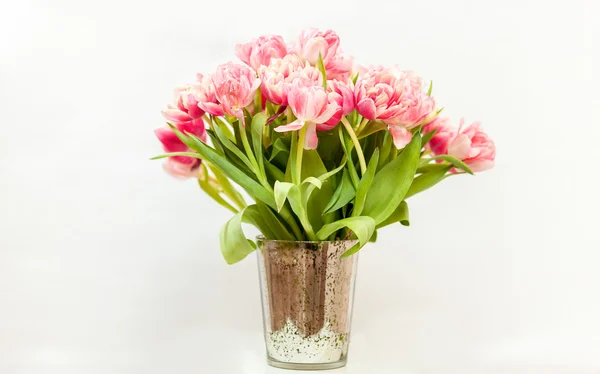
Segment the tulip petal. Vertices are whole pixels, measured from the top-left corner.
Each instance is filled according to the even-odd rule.
[[[164,151],[169,153],[176,152],[184,152],[188,150],[188,148],[177,136],[170,128],[163,128],[155,129],[155,133],[159,140],[163,145]]]
[[[401,149],[405,147],[411,141],[412,137],[412,133],[402,126],[389,126],[389,131],[393,138],[393,142],[397,149]]]
[[[277,132],[297,131],[297,130],[301,129],[304,125],[304,121],[299,120],[295,120],[289,124],[281,126],[276,127],[273,129]]]
[[[376,108],[375,103],[371,100],[367,98],[364,99],[357,103],[357,112],[365,118],[372,120],[376,119]]]
[[[311,122],[310,121],[307,125],[307,127],[306,134],[304,144],[304,149],[311,150],[313,150],[317,148],[318,144],[318,139],[316,129],[316,124]]]
[[[186,122],[192,120],[192,117],[188,114],[180,110],[176,109],[163,109],[162,112],[163,117],[169,121],[178,123],[181,122]]]
[[[461,160],[468,159],[471,148],[471,142],[468,136],[463,134],[459,134],[458,136],[449,143],[448,150],[448,154]]]

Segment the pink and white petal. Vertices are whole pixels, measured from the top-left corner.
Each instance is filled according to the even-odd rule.
[[[337,103],[333,102],[329,104],[328,103],[327,107],[324,112],[323,112],[316,118],[314,120],[315,123],[324,123],[328,121],[332,116],[336,114],[336,113],[340,108],[340,107]]]
[[[201,109],[208,113],[212,115],[218,116],[222,116],[224,113],[222,106],[219,104],[210,102],[204,103],[201,102],[197,104]]]
[[[295,120],[289,124],[281,126],[276,127],[273,129],[277,132],[297,131],[297,130],[301,129],[304,125],[304,121],[299,120]]]
[[[176,152],[187,152],[188,148],[177,136],[172,129],[168,128],[160,128],[155,130],[155,133],[161,143],[162,143],[164,151],[169,153]]]
[[[198,169],[199,163],[191,164],[183,164],[172,158],[168,158],[163,165],[163,169],[169,174],[174,177],[178,179],[186,179],[198,176],[199,168]]]
[[[193,118],[198,118],[203,116],[205,111],[204,111],[198,106],[198,102],[195,97],[191,94],[187,96],[187,103],[186,103],[188,114]]]
[[[463,134],[459,134],[458,136],[449,142],[448,150],[448,154],[461,160],[468,158],[470,153],[471,147],[471,142],[468,136]]]
[[[316,127],[315,123],[309,122],[307,125],[307,129],[304,144],[304,149],[311,150],[313,150],[317,148],[318,144],[318,138],[316,130]]]
[[[370,120],[375,120],[376,118],[376,108],[375,104],[372,100],[368,98],[364,98],[357,103],[356,107],[359,114],[366,118]]]
[[[412,137],[412,133],[402,126],[389,126],[389,131],[392,136],[394,144],[397,149],[401,149],[405,147],[411,141]]]
[[[163,117],[169,121],[177,123],[182,122],[184,122],[192,120],[192,117],[188,114],[184,112],[177,109],[163,109],[162,112]]]
[[[473,172],[481,172],[490,169],[494,167],[494,161],[492,160],[476,160],[472,161],[466,160],[467,165],[470,167]]]

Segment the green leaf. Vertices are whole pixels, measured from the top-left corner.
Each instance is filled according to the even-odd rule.
[[[423,166],[419,166],[417,169],[417,174],[422,174],[437,170],[444,169],[449,165],[445,164],[440,164],[434,163],[436,164],[428,164]]]
[[[214,132],[217,137],[222,145],[236,156],[248,167],[250,171],[254,172],[255,171],[253,166],[250,162],[248,158],[229,138],[223,131],[219,126],[214,126]]]
[[[473,173],[469,166],[467,165],[462,161],[452,156],[448,155],[440,155],[433,157],[424,159],[420,161],[419,167],[424,166],[430,162],[432,161],[439,160],[443,160],[448,162],[453,165],[453,166],[466,172],[469,174],[473,175]]]
[[[304,184],[311,184],[317,188],[320,189],[322,185],[322,181],[321,180],[314,177],[308,177],[301,183]]]
[[[230,182],[228,178],[220,171],[218,167],[215,167],[206,162],[207,166],[215,176],[215,177],[221,186],[222,189],[228,193],[233,202],[237,204],[239,208],[243,208],[247,206],[242,195],[238,191]]]
[[[277,155],[278,157],[279,153],[282,153],[287,154],[286,159],[289,157],[290,149],[290,143],[288,140],[287,145],[284,139],[288,139],[289,141],[289,138],[279,138],[274,141],[272,148],[271,155],[269,158],[269,161],[273,161]]]
[[[432,93],[433,83],[434,82],[430,81],[430,84],[427,95],[430,96],[431,96]]]
[[[306,212],[312,227],[317,230],[325,223],[329,222],[335,218],[333,214],[322,215],[323,210],[327,204],[334,192],[333,185],[324,175],[332,175],[332,173],[328,172],[319,155],[316,150],[304,150],[303,154],[303,158],[301,176],[303,180],[310,177],[315,177],[321,180],[322,185],[319,190],[312,192],[312,187],[307,185],[307,189],[312,193],[306,204]]]
[[[250,196],[262,201],[266,204],[275,209],[276,208],[275,201],[272,194],[268,191],[260,184],[233,165],[225,158],[217,153],[214,149],[210,147],[193,135],[187,136],[184,135],[175,128],[176,135],[182,140],[185,139],[190,148],[194,149],[198,154],[183,152],[197,158],[204,159],[216,166],[228,177],[247,191]]]
[[[436,133],[437,129],[435,129],[425,134],[422,138],[421,144],[421,148],[424,148],[426,145]]]
[[[218,187],[210,183],[208,179],[198,178],[198,181],[200,188],[216,202],[220,205],[224,207],[234,213],[239,212],[221,196]]]
[[[384,123],[380,121],[370,121],[367,125],[360,133],[361,134],[357,134],[358,139],[361,139],[366,137],[374,133],[387,129],[387,125]]]
[[[344,206],[348,204],[356,195],[356,191],[349,176],[349,172],[345,169],[344,169],[341,180],[331,198],[326,206],[323,211],[323,214],[334,212]]]
[[[245,213],[248,207],[236,214],[224,225],[220,232],[220,246],[223,257],[228,264],[232,264],[240,261],[256,249],[253,242],[247,240],[243,232],[241,224]]]
[[[285,176],[283,172],[276,166],[272,164],[272,163],[265,159],[264,162],[265,168],[270,184],[274,184],[274,181],[285,181]]]
[[[317,63],[317,67],[321,73],[322,75],[323,80],[322,85],[323,83],[323,88],[327,89],[327,76],[326,71],[321,53],[319,53],[319,57]]]
[[[252,139],[254,154],[257,160],[259,171],[264,177],[265,171],[263,153],[263,133],[265,126],[266,122],[269,118],[262,112],[255,115],[252,120],[251,125],[251,129]]]
[[[213,115],[213,119],[216,124],[217,125],[213,127],[219,127],[220,130],[222,134],[223,134],[229,139],[233,142],[235,142],[235,136],[231,131],[228,125],[222,120],[218,117]]]
[[[274,193],[278,211],[281,211],[286,200],[287,199],[290,203],[292,210],[298,217],[307,234],[311,240],[314,240],[314,233],[308,218],[301,194],[300,188],[296,184],[285,182],[276,182],[274,188]]]
[[[370,159],[366,172],[359,183],[358,188],[356,192],[356,197],[352,214],[352,216],[360,216],[364,207],[368,191],[374,178],[377,169],[379,158],[379,150],[380,149],[376,148]]]
[[[393,143],[392,138],[389,132],[385,132],[383,136],[380,156],[379,161],[378,170],[379,170],[389,162],[391,152],[393,145]]]
[[[360,180],[353,161],[352,158],[352,153],[353,145],[352,140],[348,137],[347,139],[342,126],[338,126],[339,128],[339,136],[342,143],[342,146],[348,161],[347,162],[349,174],[354,188],[356,189]]]
[[[413,134],[411,142],[404,149],[399,156],[382,168],[380,172],[376,174],[369,190],[362,214],[367,215],[373,218],[377,224],[381,223],[391,215],[404,198],[410,187],[414,177],[419,159],[420,154],[421,138],[420,133]]]
[[[349,228],[357,237],[359,241],[358,245],[354,246],[343,254],[342,258],[348,257],[356,252],[369,241],[375,230],[375,222],[372,217],[364,216],[359,216],[342,219],[325,225],[318,231],[317,236],[318,240],[326,240],[332,234],[345,227]]]
[[[435,169],[432,171],[422,174],[416,178],[415,178],[406,195],[405,198],[408,198],[433,186],[442,180],[451,167],[444,165],[444,167]]]
[[[399,222],[404,226],[410,226],[409,215],[408,205],[406,201],[402,201],[398,206],[394,212],[384,221],[378,225],[377,224],[377,229],[387,226],[394,223]]]
[[[263,203],[259,202],[257,204],[250,206],[243,218],[243,222],[252,224],[257,227],[266,238],[272,240],[296,240],[278,217],[274,211]]]
[[[373,233],[373,234],[369,240],[369,242],[374,243],[377,241],[378,233],[377,228]]]

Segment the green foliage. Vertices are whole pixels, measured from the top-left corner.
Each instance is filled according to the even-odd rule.
[[[451,167],[446,165],[434,165],[438,167],[420,175],[414,179],[410,188],[406,194],[405,198],[408,198],[433,186],[440,182],[445,176]]]
[[[447,155],[429,157],[423,149],[434,135],[433,131],[420,136],[420,127],[413,129],[413,140],[403,149],[397,150],[384,122],[364,120],[355,110],[334,130],[319,131],[319,144],[317,150],[304,150],[299,146],[298,132],[282,133],[274,132],[273,127],[292,122],[295,118],[289,109],[266,102],[267,113],[260,112],[262,96],[256,94],[253,116],[245,109],[244,122],[229,116],[223,118],[208,116],[210,145],[192,134],[183,133],[171,126],[178,138],[190,148],[190,152],[178,152],[159,156],[154,159],[175,156],[195,157],[202,160],[198,176],[199,187],[219,204],[235,214],[220,231],[220,247],[227,264],[238,262],[256,249],[255,244],[246,238],[242,229],[242,223],[253,225],[269,240],[320,240],[357,239],[357,244],[343,254],[344,258],[354,254],[370,241],[374,242],[377,237],[377,230],[397,222],[409,227],[409,213],[406,199],[435,185],[445,178],[452,168],[471,174],[471,169],[462,161]],[[255,202],[248,206],[241,193],[236,189],[239,185]],[[319,59],[319,67],[327,81],[323,61]]]
[[[429,162],[437,160],[441,160],[445,161],[449,163],[455,167],[464,171],[469,174],[473,175],[473,173],[471,169],[462,161],[452,156],[448,155],[441,155],[433,157],[424,159],[420,162],[419,167],[424,166],[428,164]]]
[[[347,169],[344,169],[341,180],[337,187],[337,188],[329,201],[323,211],[323,214],[331,213],[347,205],[356,196],[356,191],[349,176],[349,173]]]
[[[342,258],[347,257],[357,252],[369,241],[375,230],[375,222],[372,217],[364,216],[359,216],[342,219],[323,226],[318,232],[316,237],[320,240],[326,240],[332,234],[343,228],[347,228],[351,230],[354,235],[358,238],[359,243],[347,251],[342,256]]]
[[[384,221],[377,225],[377,229],[387,226],[394,223],[398,222],[404,226],[410,226],[409,217],[409,212],[408,205],[406,201],[402,201],[398,206],[394,212]]]
[[[242,210],[233,216],[223,227],[220,232],[220,245],[222,254],[225,260],[229,264],[233,264],[245,258],[249,254],[253,252],[256,248],[254,242],[247,240],[241,226],[244,214],[248,209],[252,210],[253,205]]]
[[[404,198],[410,187],[416,171],[420,153],[421,145],[421,138],[419,133],[416,133],[409,144],[405,147],[401,154],[381,169],[375,176],[368,192],[364,208],[362,214],[367,215],[373,218],[377,224],[381,223],[391,215]]]

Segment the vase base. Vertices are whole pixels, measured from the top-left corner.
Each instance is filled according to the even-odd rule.
[[[327,370],[340,368],[346,366],[347,361],[345,359],[340,361],[323,363],[301,363],[283,362],[268,358],[267,363],[271,366],[282,369],[295,370]]]

